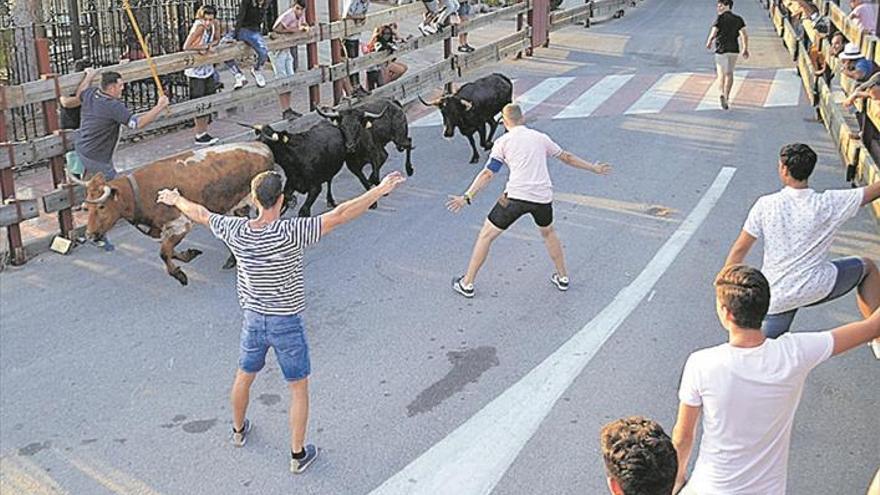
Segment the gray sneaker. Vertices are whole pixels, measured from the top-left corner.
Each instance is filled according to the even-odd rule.
[[[252,427],[251,422],[247,419],[245,419],[244,424],[241,431],[236,431],[233,426],[232,441],[233,446],[238,447],[243,447],[246,443],[248,435]]]
[[[312,444],[308,444],[304,446],[305,456],[300,459],[291,458],[290,467],[291,472],[295,474],[301,474],[314,462],[318,455],[318,449]]]

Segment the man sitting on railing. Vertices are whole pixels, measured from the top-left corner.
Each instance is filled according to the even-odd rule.
[[[357,24],[365,22],[366,17],[369,7],[369,0],[344,0],[345,19],[353,21]],[[362,88],[360,84],[359,73],[357,72],[342,80],[342,88],[349,97],[360,97],[370,94]],[[344,56],[350,59],[358,58],[360,51],[360,34],[352,34],[343,41],[344,51]]]
[[[857,44],[853,43],[847,43],[843,51],[838,57],[842,62],[841,70],[842,74],[858,83],[864,83],[877,71],[873,62],[863,57]]]
[[[454,26],[459,25],[461,21],[459,14],[460,3],[456,0],[443,0],[443,6],[440,8],[437,0],[423,0],[427,10],[424,16],[423,22],[419,24],[418,28],[423,35],[429,35],[437,32],[448,24]]]

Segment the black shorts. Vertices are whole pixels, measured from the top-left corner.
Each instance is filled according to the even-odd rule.
[[[189,83],[190,99],[199,98],[215,94],[217,90],[217,86],[213,77],[201,78],[197,78],[189,77]]]
[[[538,203],[522,200],[514,199],[510,199],[505,196],[500,198],[489,214],[488,219],[494,226],[502,230],[506,230],[509,227],[522,216],[530,213],[538,227],[547,227],[551,225],[553,221],[553,214],[552,203]]]
[[[360,48],[360,41],[356,39],[345,39],[344,42],[344,47],[346,54],[347,58],[356,58],[359,56]]]

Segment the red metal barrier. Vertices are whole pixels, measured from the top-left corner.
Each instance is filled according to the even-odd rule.
[[[318,50],[318,46],[316,42],[307,44],[306,50],[307,54],[307,61],[309,70],[313,69],[319,65]],[[306,19],[308,24],[314,29],[319,29],[317,21],[316,0],[307,0]],[[320,85],[314,85],[309,87],[309,106],[310,110],[315,110],[320,103]]]
[[[337,38],[331,39],[331,61],[334,66],[342,61],[342,42]],[[341,18],[339,0],[328,0],[329,14],[329,20],[331,23],[337,21]],[[333,82],[334,96],[334,105],[338,104],[341,99],[343,92],[343,84],[341,80]]]
[[[531,55],[533,48],[539,46],[546,47],[549,43],[550,5],[549,0],[531,0],[532,4],[532,9],[528,14],[528,23],[531,29],[531,48],[526,52]]]

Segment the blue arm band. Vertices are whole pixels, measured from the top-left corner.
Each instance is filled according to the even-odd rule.
[[[498,173],[502,167],[503,162],[495,158],[490,158],[485,167],[494,173]]]

